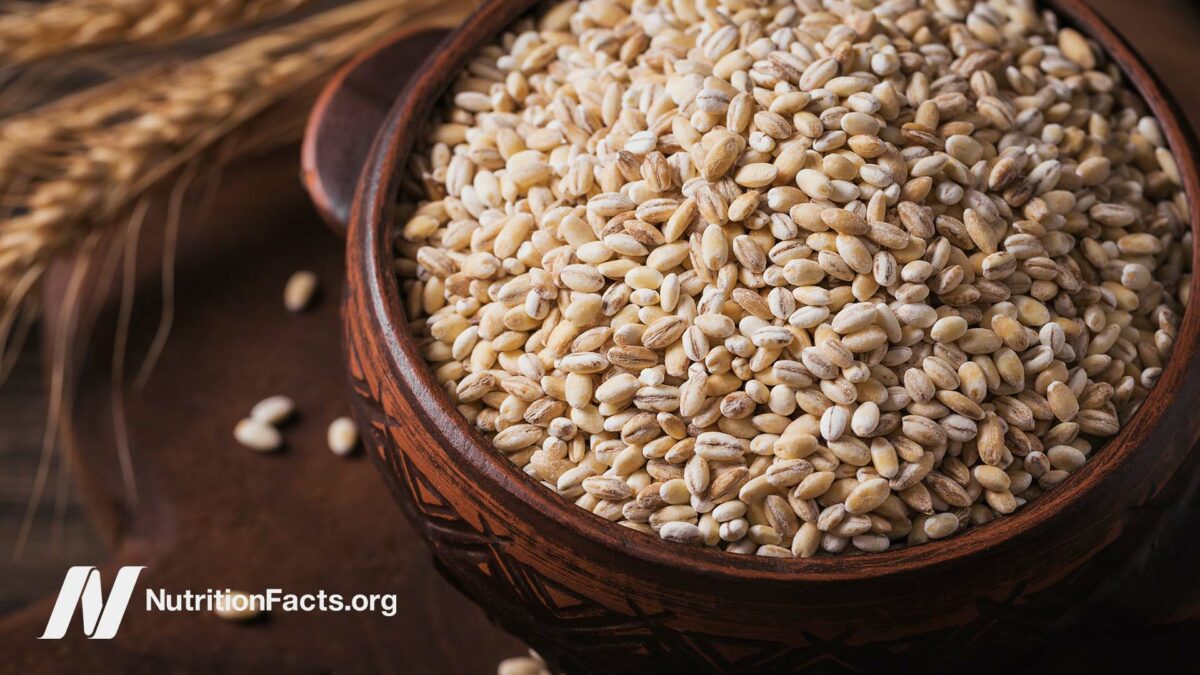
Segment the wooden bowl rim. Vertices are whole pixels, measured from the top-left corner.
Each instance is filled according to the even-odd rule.
[[[1130,460],[1154,426],[1161,421],[1172,391],[1180,384],[1200,338],[1200,315],[1193,305],[1200,301],[1200,280],[1192,278],[1191,295],[1175,344],[1175,353],[1139,411],[1101,451],[1062,484],[1012,514],[946,539],[871,554],[788,559],[726,553],[715,549],[674,546],[628,530],[584,510],[546,489],[500,454],[462,418],[425,363],[409,335],[387,238],[381,236],[394,213],[401,168],[433,107],[476,51],[541,0],[492,0],[484,3],[430,55],[421,71],[399,95],[376,139],[355,201],[348,241],[348,267],[361,266],[363,284],[351,283],[348,293],[365,292],[364,303],[386,346],[392,374],[422,420],[425,430],[491,493],[513,495],[527,513],[540,513],[612,553],[628,556],[628,562],[664,566],[722,579],[807,584],[816,582],[880,577],[975,558],[1000,549],[1010,550],[1050,524],[1054,516],[1077,505]],[[1187,199],[1193,236],[1200,227],[1200,185],[1195,138],[1179,108],[1140,56],[1106,21],[1079,0],[1039,0],[1040,5],[1099,44],[1159,121],[1179,168]],[[1192,247],[1193,269],[1200,268],[1200,247]]]

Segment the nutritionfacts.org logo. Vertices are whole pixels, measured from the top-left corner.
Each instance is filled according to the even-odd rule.
[[[269,588],[260,593],[247,593],[228,590],[215,590],[171,592],[158,588],[145,590],[145,612],[180,612],[249,613],[253,615],[274,611],[312,613],[370,612],[393,618],[398,612],[398,599],[395,593],[343,595],[322,590],[304,594],[289,593],[277,588]],[[90,639],[111,639],[116,635],[133,595],[138,578],[145,566],[126,566],[119,569],[106,598],[99,569],[92,566],[75,566],[68,570],[45,629],[39,639],[61,639],[68,633],[72,619],[78,609],[81,616],[83,633]]]

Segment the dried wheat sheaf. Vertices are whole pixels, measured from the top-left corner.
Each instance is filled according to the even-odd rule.
[[[132,257],[150,199],[164,188],[170,193],[167,233],[178,230],[184,197],[200,172],[219,177],[220,167],[236,158],[298,140],[315,86],[334,69],[386,35],[399,29],[455,25],[474,7],[476,0],[357,0],[276,28],[266,29],[241,42],[190,61],[175,62],[124,75],[23,114],[0,117],[0,383],[5,377],[39,311],[39,282],[52,257],[79,252],[81,263],[75,266],[57,319],[61,337],[53,347],[48,422],[39,463],[13,555],[20,559],[43,498],[57,449],[58,421],[69,416],[71,378],[66,375],[81,283],[100,235],[113,227],[125,243],[121,320],[113,352],[113,373],[124,373]],[[82,49],[129,43],[162,45],[203,33],[212,33],[283,13],[308,0],[169,0],[165,2],[64,0],[40,9],[16,8],[0,18],[0,67],[17,67],[47,56],[78,57]],[[123,380],[114,378],[113,419],[126,496],[133,504],[137,497],[124,423]],[[170,328],[173,254],[168,244],[163,262],[163,312],[158,333],[138,375],[139,383],[151,370]]]
[[[48,259],[71,249],[98,227],[114,220],[148,189],[175,174],[182,165],[212,150],[240,126],[279,101],[313,83],[362,49],[402,26],[447,25],[458,20],[473,6],[469,0],[358,0],[256,36],[198,59],[127,75],[24,114],[0,120],[0,358],[13,333]],[[279,11],[289,2],[258,2],[260,12]],[[295,111],[301,120],[307,110]]]
[[[304,4],[310,0],[60,0],[42,5],[19,5],[0,16],[0,65],[26,63],[78,50],[126,44],[161,44],[183,38],[216,33],[284,14]]]

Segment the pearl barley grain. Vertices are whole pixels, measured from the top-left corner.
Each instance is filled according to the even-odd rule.
[[[359,437],[357,427],[354,421],[347,417],[341,417],[334,420],[327,429],[327,443],[330,450],[335,454],[341,456],[346,456],[354,452],[358,444]]]
[[[269,425],[276,426],[290,418],[295,413],[295,404],[288,396],[277,395],[265,399],[255,404],[250,413],[250,418]]]
[[[281,434],[276,428],[261,420],[253,418],[247,418],[238,422],[234,429],[234,437],[242,445],[250,449],[260,452],[271,452],[279,449],[283,443]]]
[[[254,595],[241,591],[234,590],[222,595],[222,601],[213,610],[214,615],[223,620],[233,622],[245,622],[254,620],[263,614],[263,610],[258,607],[254,601]]]
[[[396,247],[409,325],[422,353],[465,418],[529,475],[597,515],[664,540],[751,555],[804,557],[875,552],[940,539],[1014,511],[1065,481],[1134,415],[1170,358],[1191,277],[1191,236],[1178,168],[1159,126],[1100,49],[1028,0],[846,2],[713,0],[699,11],[689,2],[584,0],[555,5],[555,29],[526,20],[475,57],[412,158],[412,183],[426,194],[408,209]]]
[[[506,659],[500,662],[497,668],[497,675],[549,675],[549,671],[545,667],[541,659],[533,656],[527,657],[514,657]]]
[[[283,295],[285,308],[289,311],[295,313],[301,312],[308,308],[316,292],[318,285],[318,278],[312,271],[302,270],[292,274],[286,282]]]

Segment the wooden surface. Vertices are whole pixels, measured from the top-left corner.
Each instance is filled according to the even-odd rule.
[[[43,507],[37,511],[31,527],[24,555],[14,558],[14,550],[24,519],[31,488],[37,475],[46,417],[44,406],[47,394],[39,358],[38,335],[31,336],[7,386],[0,386],[0,533],[0,615],[16,610],[46,594],[48,589],[57,587],[67,566],[105,557],[104,548],[89,523],[74,487],[61,462],[51,465]]]
[[[51,609],[47,599],[0,619],[0,672],[408,672],[487,673],[500,658],[521,653],[522,647],[487,624],[481,612],[438,577],[427,555],[364,457],[337,458],[325,446],[325,428],[334,417],[348,413],[339,343],[340,241],[319,223],[297,181],[296,147],[227,174],[211,214],[182,224],[176,280],[176,313],[168,345],[142,392],[129,388],[127,407],[138,497],[135,504],[121,478],[112,433],[111,363],[114,308],[99,276],[87,279],[83,321],[92,310],[100,312],[87,351],[66,443],[72,454],[85,505],[112,554],[78,562],[103,565],[106,585],[119,564],[146,564],[138,589],[160,587],[175,591],[226,587],[253,591],[275,586],[292,592],[399,593],[401,612],[395,619],[366,614],[273,614],[265,621],[247,625],[224,623],[210,614],[148,614],[137,600],[126,615],[117,639],[103,642],[83,640],[75,629],[61,642],[37,641]],[[127,372],[132,381],[158,325],[161,303],[157,288],[161,213],[156,209],[143,231]],[[230,436],[234,424],[258,399],[283,392],[298,401],[298,418],[284,427],[287,449],[272,456],[239,447]],[[287,276],[300,267],[314,270],[322,280],[324,290],[312,311],[292,316],[281,307],[281,291]],[[46,571],[47,593],[57,588],[66,567],[57,564]],[[48,294],[56,297],[67,277],[59,271]]]
[[[185,486],[176,497],[196,498],[208,512],[186,521],[188,549],[168,565],[190,588],[206,583],[250,584],[258,573],[270,584],[274,571],[297,567],[307,582],[325,582],[328,590],[349,572],[357,579],[392,579],[403,588],[432,587],[433,593],[405,605],[405,617],[389,620],[365,619],[374,628],[348,627],[346,621],[301,614],[244,628],[197,616],[180,626],[151,626],[131,610],[119,639],[106,646],[76,641],[51,644],[34,642],[49,612],[46,601],[0,620],[1,672],[122,672],[219,669],[235,672],[270,665],[285,671],[305,670],[441,672],[489,672],[494,659],[519,649],[481,621],[479,614],[438,579],[365,462],[322,464],[323,421],[301,419],[288,433],[293,446],[286,456],[241,458],[227,436],[232,420],[216,419],[212,401],[198,397],[187,378],[155,391],[165,409],[170,402],[186,409],[168,416],[177,429],[144,452],[162,462],[164,453],[182,453],[190,468],[172,477]],[[202,227],[225,231],[225,245],[251,246],[259,259],[235,249],[192,260],[192,292],[221,298],[182,310],[163,359],[190,373],[215,367],[207,360],[256,329],[280,337],[252,319],[260,307],[273,307],[288,266],[295,264],[325,265],[336,274],[337,240],[306,233],[316,224],[293,180],[299,168],[293,152],[226,178],[226,186],[253,179],[254,189],[225,193],[229,203]],[[1196,624],[1148,629],[1099,614],[1087,629],[1055,636],[1053,646],[1026,664],[1025,672],[1061,672],[1067,668],[1163,667],[1187,656],[1200,633]],[[1193,87],[1199,20],[1191,2],[1102,0],[1093,4],[1112,19],[1156,68],[1196,125],[1200,120],[1200,89]],[[28,360],[0,393],[0,537],[0,554],[13,539],[37,461],[43,393],[37,362]],[[0,556],[0,606],[12,607],[35,595],[55,592],[67,564],[97,562],[97,537],[88,534],[77,500],[68,500],[60,538],[50,536],[52,499],[44,509],[23,563]],[[240,411],[269,385],[292,384],[299,390],[313,389],[316,404],[328,399],[294,375],[296,364],[322,363],[263,348],[243,358],[254,368],[218,371],[223,385],[207,391]],[[1121,580],[1143,596],[1146,617],[1161,600],[1197,590],[1165,583],[1155,569]],[[1199,553],[1189,541],[1160,542],[1175,555],[1157,565],[1188,570]],[[233,485],[206,497],[204,489],[188,488],[189,473],[208,473],[209,489],[233,479]],[[278,241],[288,242],[293,257],[279,259],[272,275],[257,267],[279,253]],[[388,571],[380,556],[418,558],[406,572]],[[108,445],[106,424],[86,432],[83,447]],[[288,495],[302,491],[306,500],[326,505],[289,511]],[[311,522],[298,536],[277,535],[270,530],[297,522]],[[346,652],[319,652],[304,642],[344,642]],[[243,294],[242,282],[256,283],[255,304],[228,297]],[[152,331],[158,316],[153,304],[143,318],[143,330]],[[93,394],[103,401],[107,379],[93,378]],[[262,273],[224,280],[239,265]],[[236,396],[229,394],[231,381],[254,383]],[[256,375],[263,363],[282,368],[274,375]],[[154,422],[130,408],[135,427]],[[377,545],[355,547],[354,537],[376,538]],[[318,316],[336,324],[327,303]],[[116,561],[130,553],[118,543]],[[93,414],[104,417],[107,409],[102,401]],[[203,441],[177,441],[201,432]],[[340,386],[333,371],[321,377]],[[991,656],[975,666],[985,672]],[[242,534],[221,536],[231,526]],[[303,669],[296,658],[312,656]],[[244,241],[228,234],[236,226]],[[102,346],[96,359],[108,359]]]

